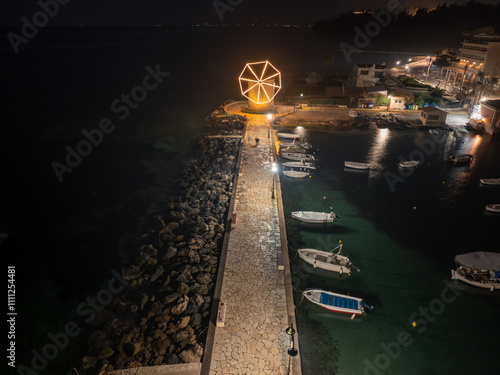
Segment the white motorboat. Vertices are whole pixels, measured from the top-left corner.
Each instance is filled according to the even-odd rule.
[[[486,205],[485,208],[487,211],[495,213],[500,213],[500,204],[488,204],[490,205]]]
[[[309,176],[311,174],[308,172],[304,171],[288,170],[284,170],[283,173],[285,176],[293,178],[305,178]]]
[[[486,179],[480,179],[481,184],[486,185],[500,185],[500,178],[490,178]]]
[[[370,169],[370,165],[369,163],[355,162],[349,161],[344,161],[346,162],[344,164],[346,168],[362,170],[366,170]]]
[[[316,161],[316,158],[312,155],[304,153],[288,152],[281,152],[281,156],[286,159],[297,161],[312,162]]]
[[[450,161],[456,163],[470,163],[472,160],[473,159],[473,155],[469,154],[462,154],[458,155],[451,155],[449,158]]]
[[[362,113],[357,113],[357,112],[353,110],[349,110],[349,115],[351,118],[355,118],[362,115],[360,114]]]
[[[456,268],[455,270],[451,270],[453,280],[459,280],[474,286],[491,290],[500,289],[500,253],[486,252],[478,251],[455,256]]]
[[[287,139],[300,139],[301,137],[301,135],[300,134],[286,133],[278,133],[278,138]]]
[[[308,142],[304,140],[302,140],[298,141],[297,139],[293,139],[290,143],[290,141],[280,141],[279,146],[280,148],[291,147],[297,146],[302,148],[306,150],[308,150],[312,148],[312,145]]]
[[[307,289],[302,293],[308,300],[330,311],[352,314],[351,319],[352,319],[357,315],[361,315],[365,314],[365,309],[372,310],[373,306],[368,305],[363,299],[355,297],[340,294],[320,289]]]
[[[287,152],[302,153],[306,153],[305,149],[297,145],[293,146],[285,147],[280,147],[280,152]]]
[[[307,248],[298,250],[299,257],[308,263],[315,267],[330,271],[337,272],[341,274],[346,273],[350,275],[352,266],[352,263],[348,257],[342,254],[342,250],[343,244],[341,244],[329,252],[320,250]],[[337,252],[333,251],[337,250]]]
[[[299,161],[293,161],[291,162],[284,162],[283,161],[282,166],[292,168],[298,168],[305,171],[307,170],[311,170],[312,171],[316,170],[316,166],[312,163],[311,162]]]
[[[308,223],[321,224],[332,223],[335,218],[340,218],[340,216],[336,215],[333,211],[328,213],[328,212],[303,211],[302,211],[295,211],[291,212],[292,218],[296,219],[300,221]]]
[[[414,168],[418,166],[419,165],[419,161],[413,160],[411,161],[401,161],[398,165],[398,167],[403,168]]]

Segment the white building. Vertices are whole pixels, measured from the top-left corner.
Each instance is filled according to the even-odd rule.
[[[387,70],[387,66],[384,64],[355,64],[353,73],[354,83],[355,87],[369,87],[379,85]]]
[[[422,121],[423,125],[430,126],[440,127],[444,126],[447,118],[447,112],[434,106],[431,105],[426,107],[421,108],[420,120]]]
[[[459,84],[466,80],[473,81],[479,72],[483,72],[484,76],[486,80],[496,77],[500,75],[500,34],[486,35],[488,34],[478,34],[464,40],[458,54],[459,62],[455,63],[448,67],[444,67],[442,73],[445,73],[445,82],[451,81]]]
[[[388,110],[404,110],[405,108],[405,102],[404,97],[399,97],[391,96],[389,97],[390,101],[388,108]]]

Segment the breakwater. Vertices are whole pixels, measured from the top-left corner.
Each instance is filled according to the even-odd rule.
[[[143,235],[123,275],[128,284],[123,292],[119,295],[92,321],[87,343],[87,355],[81,359],[79,365],[80,373],[91,374],[120,369],[171,364],[200,362],[203,355],[218,267],[220,247],[226,229],[225,224],[232,191],[237,157],[241,140],[237,138],[201,138],[195,152],[198,157],[186,163],[182,179],[177,182],[177,195],[170,197],[170,202],[163,213],[154,217],[152,231]],[[212,117],[206,120],[206,132],[227,136],[242,135],[245,119],[239,116],[225,117]]]

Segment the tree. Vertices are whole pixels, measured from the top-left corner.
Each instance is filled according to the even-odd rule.
[[[331,65],[332,65],[334,61],[334,57],[331,51],[327,50],[322,54],[321,61],[325,74],[324,72],[325,76]]]

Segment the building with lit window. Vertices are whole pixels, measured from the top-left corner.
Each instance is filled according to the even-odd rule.
[[[461,84],[465,81],[474,81],[479,73],[484,77],[484,80],[490,80],[500,75],[500,34],[495,34],[491,35],[485,34],[479,34],[467,38],[462,42],[462,46],[459,50],[458,57],[459,61],[453,63],[448,67],[443,68],[446,83],[450,81]]]
[[[424,125],[429,126],[440,127],[444,126],[447,118],[447,112],[441,109],[434,106],[429,106],[421,108],[420,119]]]

